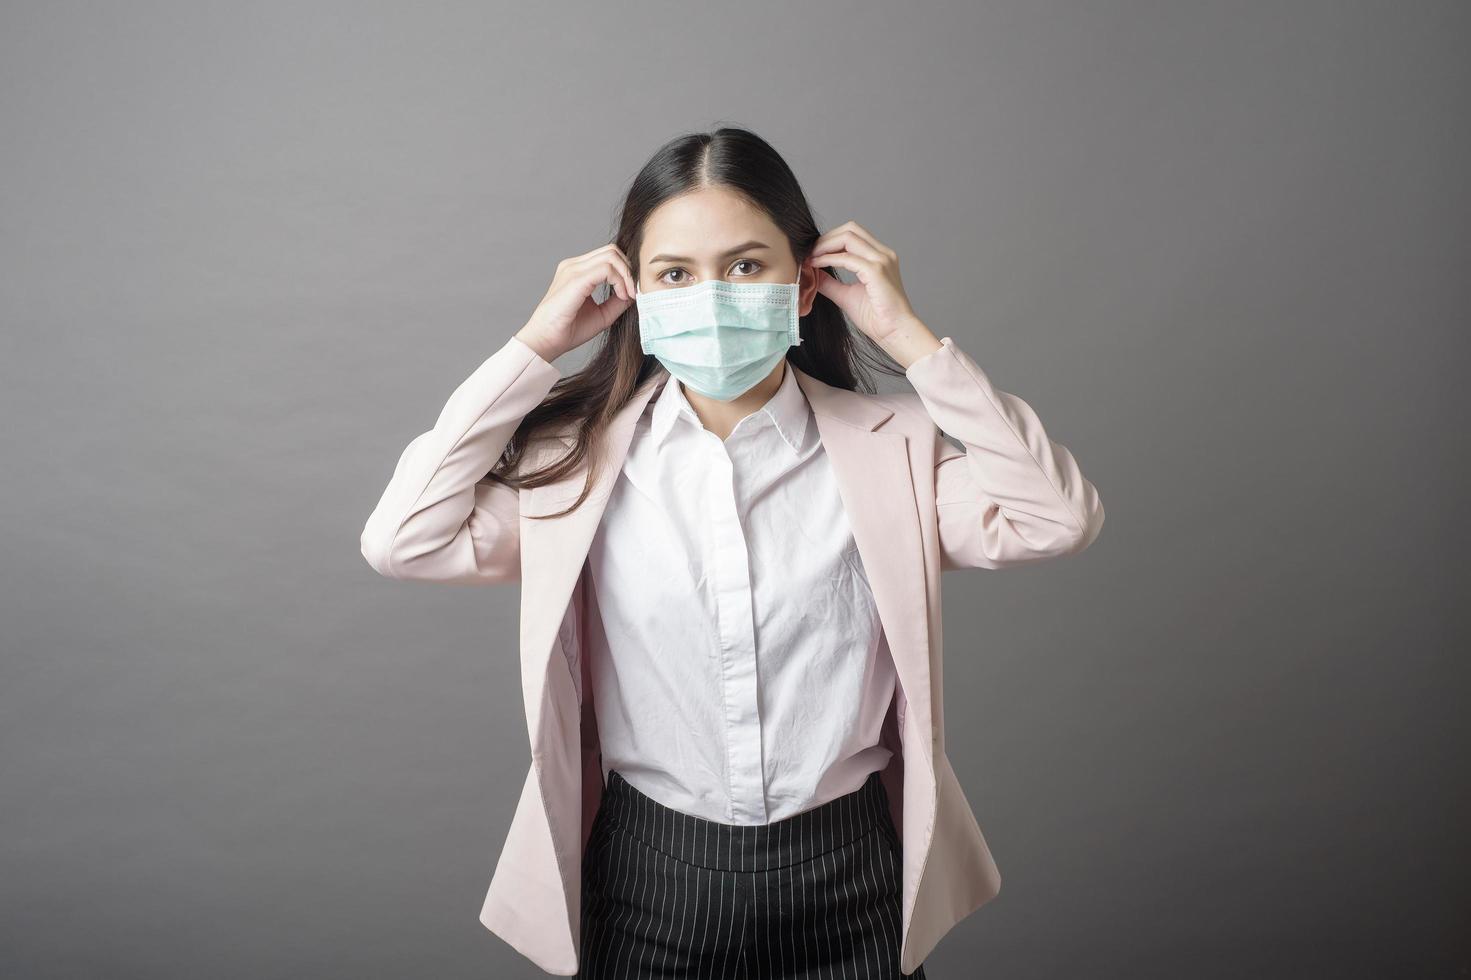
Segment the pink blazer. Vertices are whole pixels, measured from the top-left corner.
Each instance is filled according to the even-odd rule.
[[[870,395],[832,387],[790,365],[815,414],[894,659],[899,684],[882,735],[894,755],[882,776],[902,839],[902,972],[912,972],[955,924],[998,893],[1000,874],[946,753],[942,692],[941,572],[960,569],[1002,568],[1081,552],[1097,537],[1105,516],[1098,495],[1066,447],[1050,440],[1033,410],[1019,398],[996,389],[971,357],[944,336],[941,349],[913,364],[906,375],[916,392]],[[522,417],[543,400],[562,373],[513,335],[453,392],[433,428],[410,442],[361,534],[361,552],[374,569],[388,578],[471,584],[520,583],[520,672],[532,760],[480,913],[481,923],[548,973],[573,976],[579,968],[581,857],[603,788],[596,718],[581,640],[592,623],[584,560],[641,411],[670,376],[661,367],[618,412],[606,433],[604,467],[588,501],[567,517],[532,521],[526,515],[557,511],[578,495],[587,470],[524,493],[484,480]],[[558,434],[527,454],[526,468],[558,454],[570,437]]]

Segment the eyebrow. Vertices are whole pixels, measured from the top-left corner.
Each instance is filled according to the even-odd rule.
[[[768,249],[772,247],[755,239],[741,244],[722,253],[721,258],[727,258],[739,253],[761,249]],[[648,260],[650,264],[663,261],[672,262],[694,262],[692,258],[684,256],[676,256],[662,253]]]

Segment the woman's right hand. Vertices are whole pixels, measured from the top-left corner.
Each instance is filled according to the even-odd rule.
[[[528,321],[515,335],[549,362],[582,344],[610,326],[634,301],[635,282],[628,259],[615,243],[611,242],[587,253],[560,261],[548,290]],[[614,292],[600,305],[592,297],[593,290],[604,282],[610,283]]]

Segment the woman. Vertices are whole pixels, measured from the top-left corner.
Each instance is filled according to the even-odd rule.
[[[974,361],[919,320],[904,292],[894,252],[853,221],[820,235],[793,174],[769,144],[741,129],[683,136],[660,149],[633,181],[614,242],[559,263],[550,288],[527,322],[453,393],[433,429],[411,441],[361,536],[366,560],[389,578],[522,585],[522,674],[533,759],[480,919],[547,972],[579,976],[924,977],[923,957],[954,923],[995,894],[1000,878],[945,753],[940,688],[939,571],[1006,567],[1079,552],[1097,537],[1104,515],[1095,489],[1026,403],[993,387]],[[915,394],[861,393],[865,367],[906,375]],[[603,334],[585,368],[565,379],[552,362]]]

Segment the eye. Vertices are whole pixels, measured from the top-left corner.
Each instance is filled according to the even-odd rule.
[[[664,282],[672,285],[677,283],[666,278],[664,278],[670,274],[675,272],[683,274],[685,271],[678,267],[673,267],[660,274],[658,281]]]
[[[747,259],[745,260],[739,260],[733,268],[745,265],[757,267],[744,275],[754,275],[762,267],[760,261]]]

